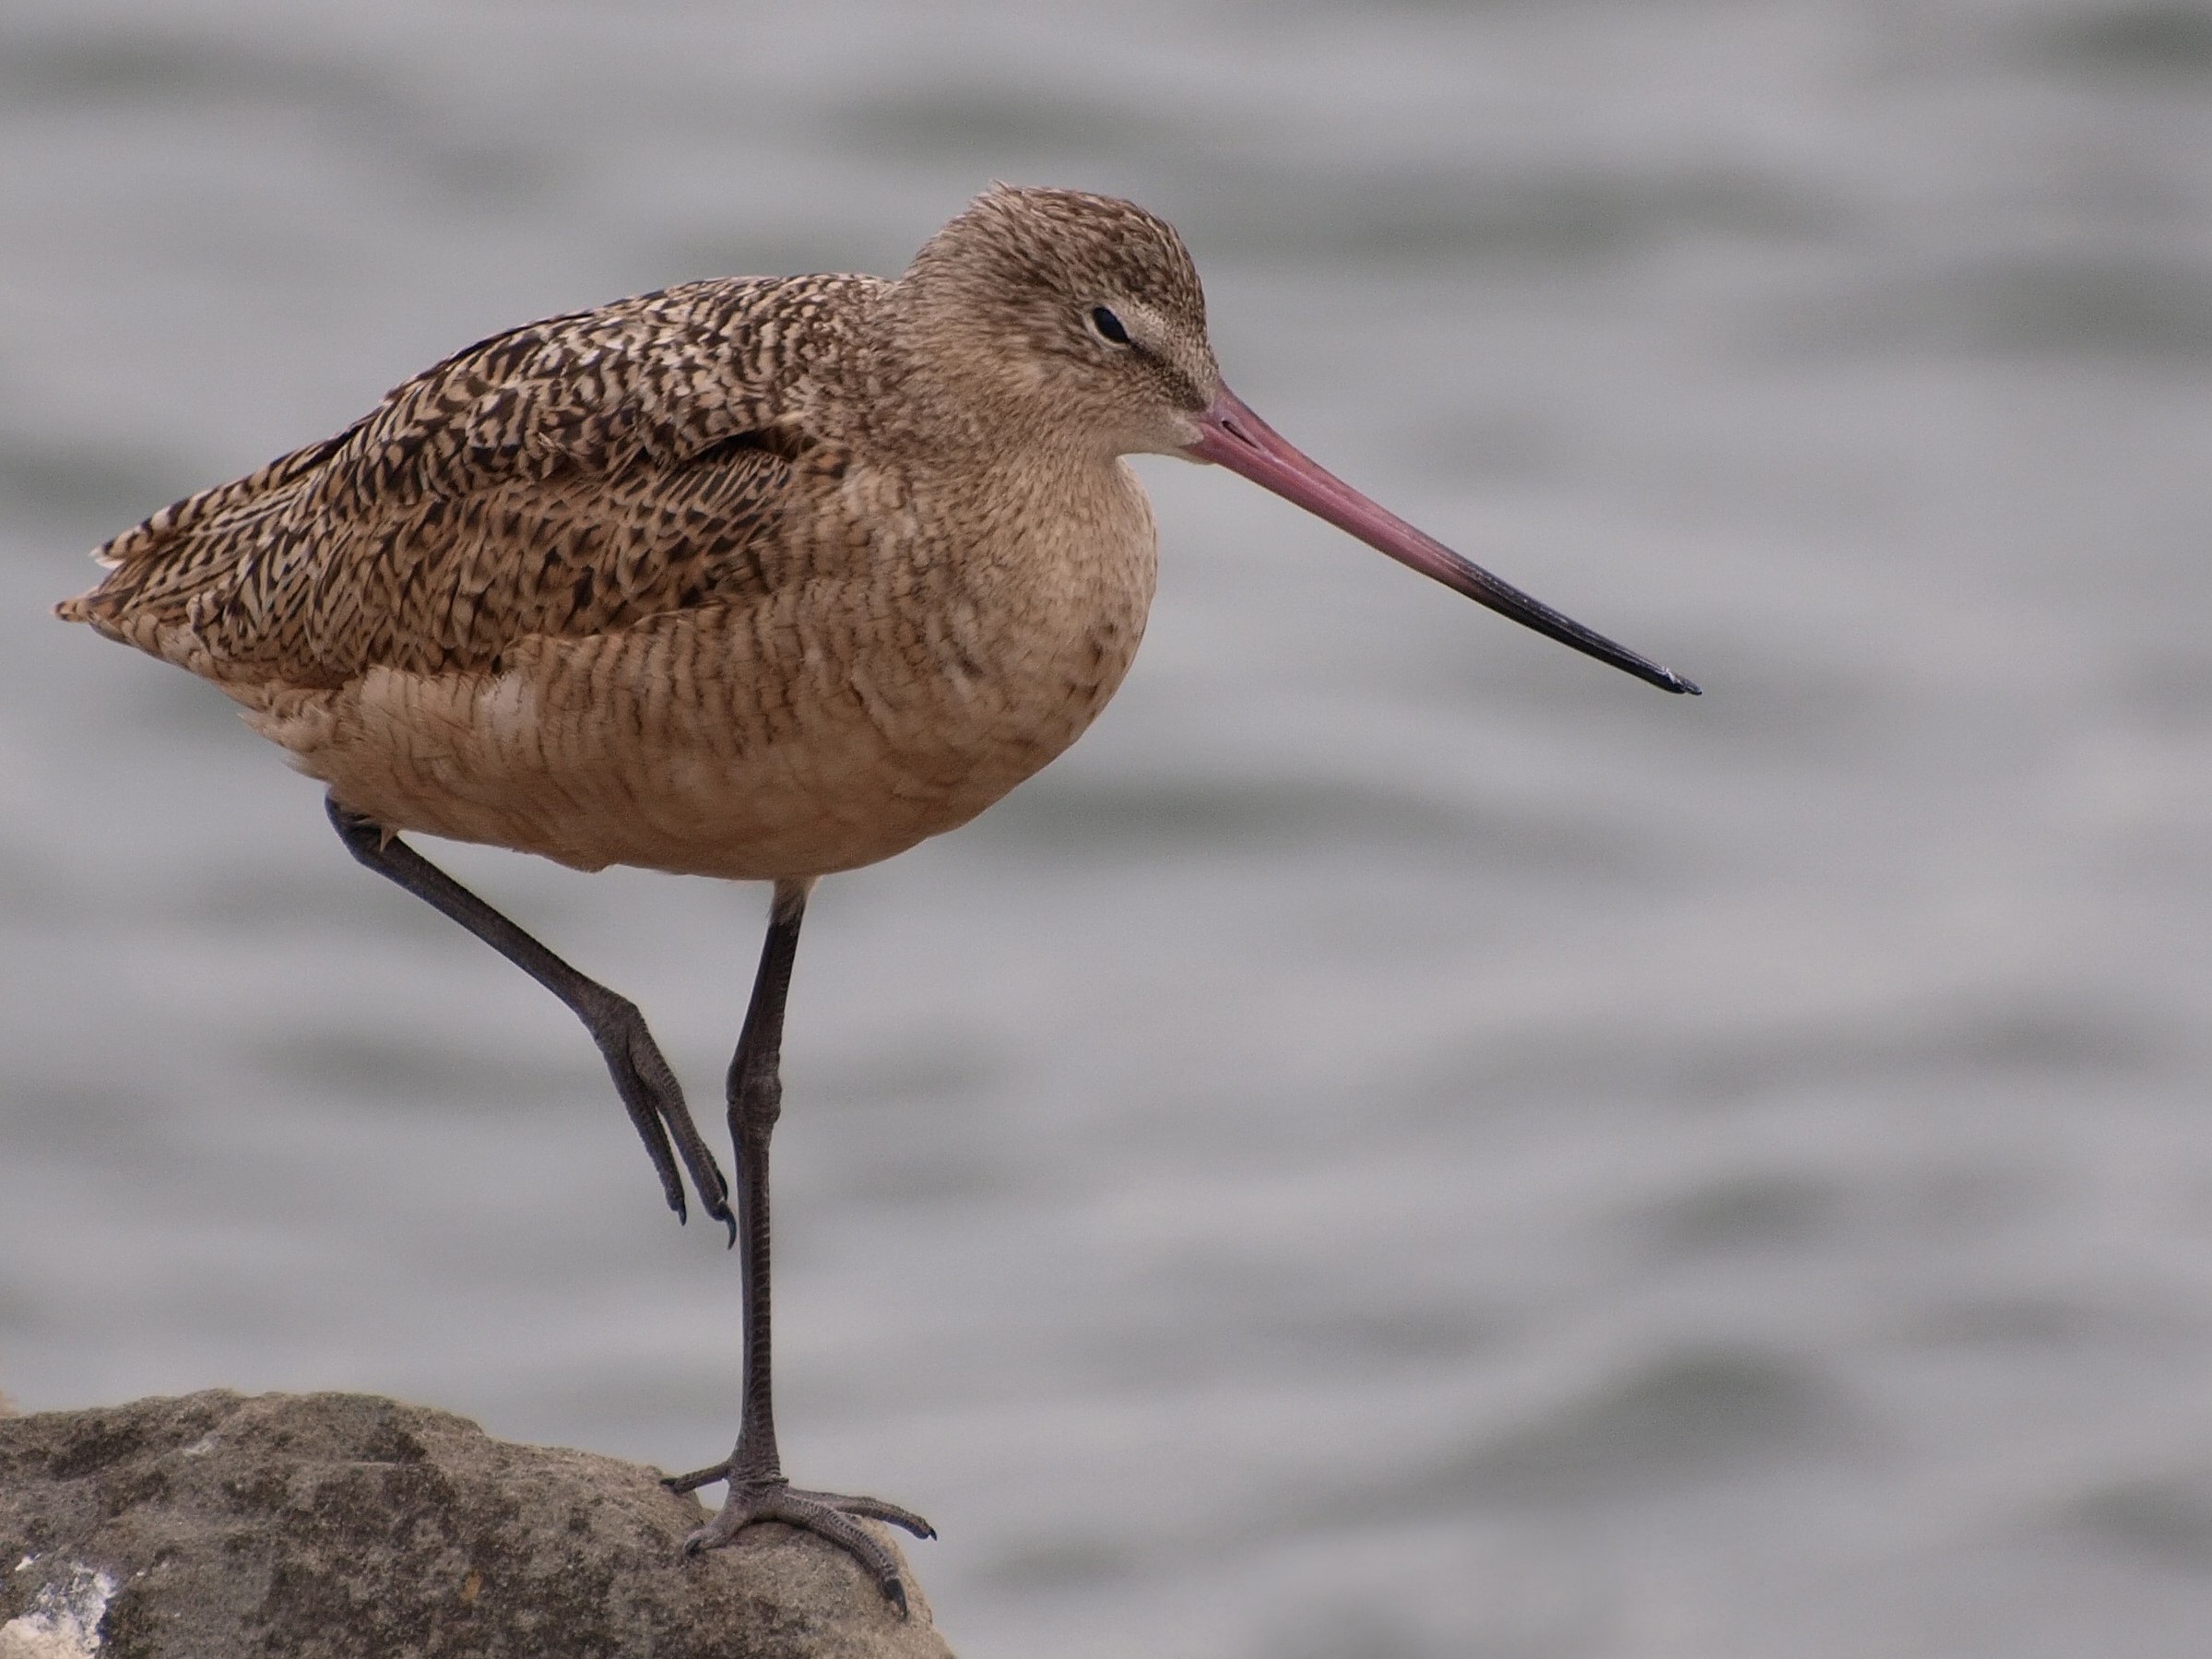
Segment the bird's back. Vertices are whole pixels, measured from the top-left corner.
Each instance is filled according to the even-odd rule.
[[[249,702],[257,690],[331,688],[376,667],[428,673],[483,667],[525,637],[594,635],[666,612],[761,593],[775,580],[765,561],[801,458],[824,444],[808,380],[883,286],[875,278],[820,277],[700,282],[525,326],[479,343],[405,383],[346,432],[166,508],[95,553],[112,574],[58,612],[219,681]]]

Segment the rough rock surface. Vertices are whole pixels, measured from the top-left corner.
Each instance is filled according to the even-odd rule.
[[[397,1655],[605,1659],[951,1659],[909,1571],[912,1618],[903,1622],[852,1560],[815,1537],[774,1524],[750,1529],[734,1546],[684,1560],[680,1541],[705,1514],[697,1499],[668,1493],[651,1469],[586,1452],[503,1443],[454,1415],[378,1398],[340,1394],[243,1396],[214,1392],[118,1406],[0,1418],[0,1659],[391,1659]]]

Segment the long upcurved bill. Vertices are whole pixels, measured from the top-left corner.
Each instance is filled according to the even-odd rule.
[[[1402,563],[1509,619],[1672,693],[1699,694],[1697,684],[1608,640],[1496,577],[1352,489],[1294,447],[1224,385],[1199,420],[1201,436],[1181,451],[1190,458],[1223,465],[1314,514]]]

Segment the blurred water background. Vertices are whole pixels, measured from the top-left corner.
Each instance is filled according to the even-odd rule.
[[[93,575],[82,551],[178,495],[338,428],[413,370],[515,321],[703,275],[813,268],[889,271],[991,176],[1126,193],[1174,219],[1197,252],[1231,383],[1305,448],[1511,580],[1705,683],[1702,703],[1667,697],[1485,614],[1222,472],[1146,462],[1165,534],[1152,636],[1120,700],[1073,753],[971,829],[822,890],[798,970],[778,1160],[779,1356],[787,1463],[805,1480],[913,1503],[942,1529],[915,1559],[966,1659],[2202,1655],[2212,1607],[2212,10],[2174,0],[1553,0],[1472,5],[783,6],[6,0],[0,57],[0,1387],[30,1410],[213,1386],[380,1390],[467,1412],[498,1433],[692,1466],[735,1431],[739,1277],[714,1228],[674,1226],[587,1040],[522,974],[348,860],[302,781],[209,688],[45,615]],[[644,1006],[710,1121],[758,946],[760,893],[433,846],[460,876]]]

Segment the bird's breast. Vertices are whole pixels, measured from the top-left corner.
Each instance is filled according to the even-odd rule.
[[[825,651],[849,665],[855,692],[893,751],[888,767],[910,790],[941,792],[947,812],[963,823],[1057,756],[1085,729],[1121,683],[1141,640],[1156,578],[1156,532],[1149,504],[1132,471],[1117,460],[1086,474],[1045,480],[1029,493],[1001,489],[976,500],[918,493],[906,511],[874,517],[880,529],[868,561],[880,594],[866,607],[868,638],[853,639],[845,625],[855,610],[848,603],[824,606]]]

